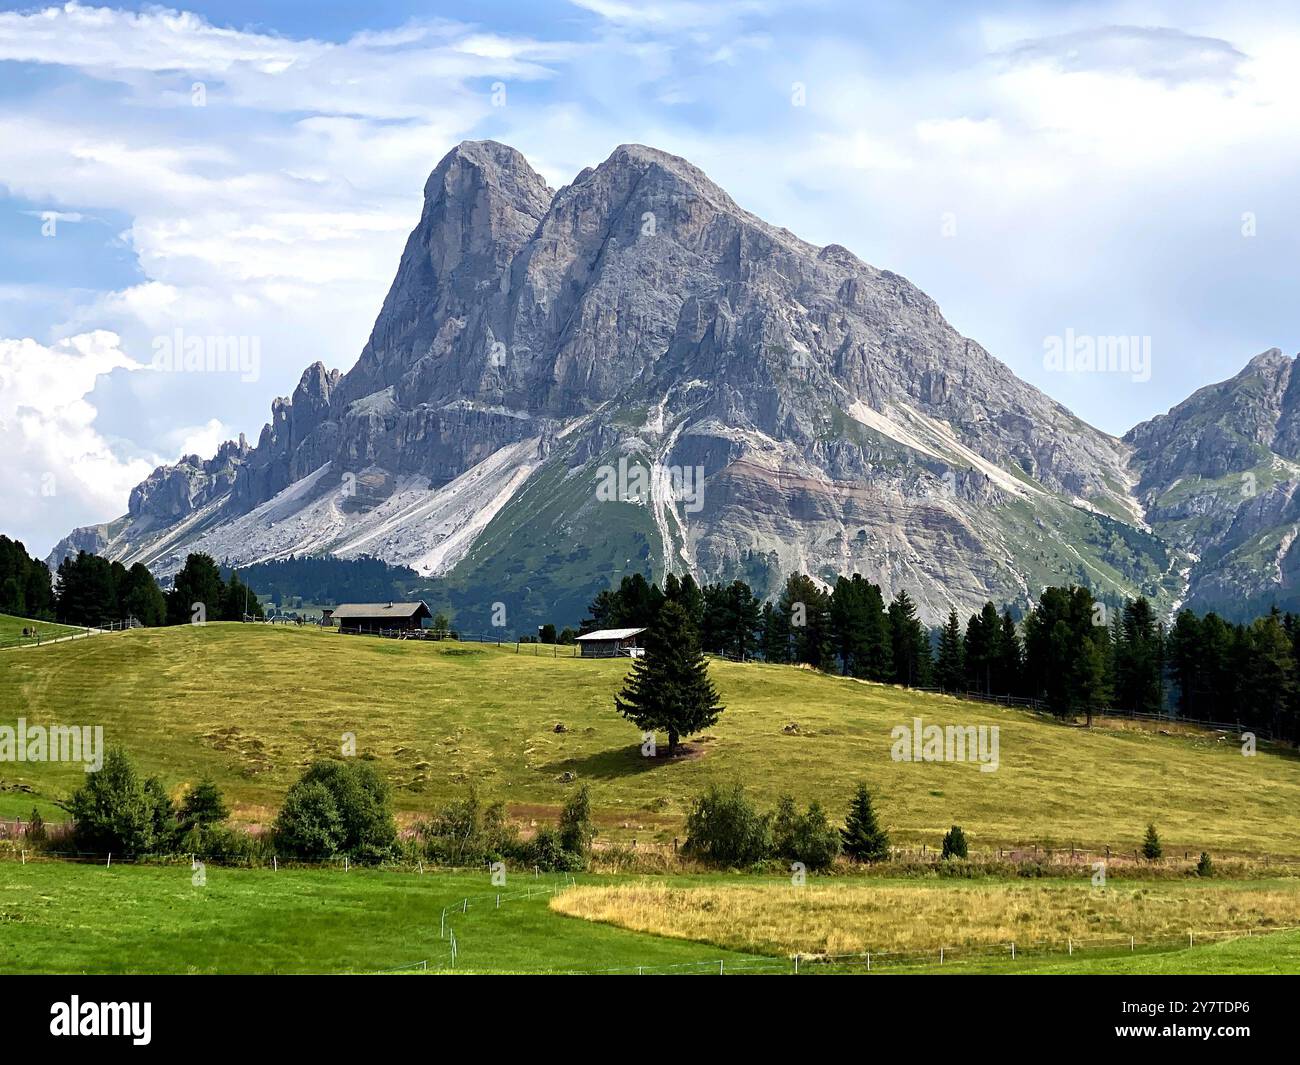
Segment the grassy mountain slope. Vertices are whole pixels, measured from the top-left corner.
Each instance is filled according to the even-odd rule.
[[[1087,732],[1016,711],[831,677],[791,667],[715,662],[711,671],[726,709],[717,725],[692,743],[692,754],[669,764],[641,758],[639,732],[612,708],[628,662],[547,657],[538,647],[415,644],[233,623],[128,632],[0,654],[0,690],[9,693],[0,723],[102,724],[107,744],[120,744],[174,790],[209,773],[226,789],[244,821],[268,822],[290,784],[311,759],[337,755],[344,732],[355,732],[360,757],[372,758],[393,784],[399,810],[418,813],[476,783],[485,797],[506,799],[523,817],[549,817],[575,786],[565,775],[590,784],[601,827],[606,836],[672,839],[691,798],[713,780],[741,779],[766,804],[787,792],[803,802],[818,798],[838,819],[858,779],[870,781],[896,840],[934,843],[953,822],[962,823],[976,848],[1018,844],[1136,848],[1148,819],[1159,824],[1168,852],[1259,853],[1300,856],[1292,812],[1300,805],[1300,758],[1275,750],[1244,758],[1233,738],[1200,733],[1170,734],[1121,722]],[[1000,769],[986,773],[971,763],[902,763],[891,760],[891,729],[920,716],[926,724],[1000,726]],[[29,785],[46,801],[66,795],[85,778],[80,767],[56,763],[6,763],[1,771],[10,784]]]

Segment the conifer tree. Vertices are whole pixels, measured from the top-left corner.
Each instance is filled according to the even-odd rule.
[[[931,668],[929,635],[918,619],[914,602],[905,589],[899,592],[889,607],[888,616],[891,650],[892,679],[894,683],[910,686],[924,685],[928,681]]]
[[[1154,861],[1158,860],[1162,857],[1163,851],[1162,845],[1153,822],[1147,828],[1142,848],[1143,855],[1147,860]]]
[[[636,659],[622,691],[615,698],[616,709],[644,732],[666,731],[669,739],[669,757],[675,755],[679,739],[711,726],[724,708],[717,702],[717,693],[708,677],[708,663],[699,645],[698,637],[680,604],[669,601],[662,606],[645,634],[645,653]]]
[[[1015,622],[1008,609],[1004,609],[1001,617],[995,671],[995,689],[999,694],[1016,695],[1022,690],[1022,646]]]
[[[968,857],[968,844],[965,834],[960,826],[954,825],[943,838],[942,842],[941,859],[957,858],[964,859]]]
[[[874,862],[889,858],[889,839],[887,833],[878,823],[867,785],[859,783],[849,809],[845,826],[842,831],[844,853],[855,861]]]
[[[955,609],[950,611],[949,619],[941,631],[936,666],[936,681],[943,690],[960,691],[965,683],[962,634]]]
[[[790,637],[788,621],[776,606],[769,602],[764,604],[761,617],[761,641],[764,660],[773,663],[784,663],[788,661]]]

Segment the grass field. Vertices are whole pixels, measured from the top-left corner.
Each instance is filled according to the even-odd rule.
[[[297,973],[375,972],[427,961],[430,971],[450,968],[449,941],[440,937],[441,910],[474,895],[469,911],[449,914],[448,925],[458,941],[458,971],[513,972],[677,965],[705,961],[745,962],[748,956],[704,945],[635,933],[566,918],[548,910],[546,895],[504,901],[498,910],[484,894],[553,886],[556,878],[513,877],[504,888],[493,888],[487,875],[286,869],[278,871],[207,868],[205,885],[195,887],[189,863],[174,866],[88,865],[0,861],[0,972],[47,973]]]
[[[908,954],[1019,943],[1022,952],[1054,945],[1057,950],[1128,942],[1130,936],[1145,944],[1184,938],[1200,929],[1219,932],[1300,927],[1300,879],[1243,883],[1203,881],[1127,882],[1093,890],[1088,880],[1004,882],[928,881],[810,884],[802,887],[754,882],[675,883],[657,879],[634,883],[579,887],[557,896],[550,905],[560,913],[642,932],[706,942],[726,949],[772,955],[884,952]]]
[[[189,866],[75,865],[65,863],[0,861],[0,973],[318,973],[376,972],[427,963],[429,973],[450,971],[450,939],[439,936],[443,908],[458,946],[456,972],[561,972],[580,971],[717,972],[789,972],[791,963],[784,955],[731,950],[713,944],[643,933],[562,915],[550,903],[549,887],[565,891],[556,878],[512,877],[504,888],[491,887],[487,874],[304,869],[242,870],[209,867],[199,887]],[[946,964],[876,963],[875,973],[947,972],[1135,973],[1300,972],[1300,933],[1282,932],[1176,950],[1078,950],[1072,957],[1063,953],[968,959],[951,954]],[[675,889],[692,882],[707,891],[735,882],[737,878],[715,876],[672,880]],[[861,966],[802,966],[803,973],[863,971]],[[586,892],[596,878],[580,876],[576,893]],[[1151,893],[1175,891],[1167,885],[1145,885]],[[538,890],[532,898],[507,897],[529,888]],[[946,885],[920,889],[946,895]],[[466,896],[473,901],[466,912],[458,908]],[[506,896],[497,909],[494,893]]]
[[[615,713],[611,699],[628,667],[627,661],[557,659],[472,644],[460,646],[345,637],[327,631],[214,624],[127,632],[0,654],[0,723],[24,716],[32,723],[103,724],[106,744],[125,746],[140,766],[174,790],[210,774],[222,785],[244,822],[269,822],[290,783],[312,759],[337,754],[344,733],[355,733],[360,756],[373,759],[394,785],[397,808],[415,815],[477,783],[485,799],[505,799],[522,819],[550,817],[575,785],[561,779],[566,773],[589,785],[605,836],[671,840],[690,801],[709,781],[740,779],[766,804],[787,792],[804,802],[819,798],[838,820],[858,779],[868,780],[896,841],[935,843],[953,822],[963,824],[975,848],[1019,845],[1136,848],[1148,819],[1157,821],[1168,852],[1300,855],[1294,812],[1300,805],[1300,761],[1293,752],[1268,750],[1246,758],[1231,737],[1114,722],[1090,730],[1066,727],[1027,713],[831,677],[790,667],[714,662],[711,673],[727,710],[687,756],[670,762],[641,758],[639,732]],[[918,716],[927,723],[1000,726],[1000,769],[986,774],[973,764],[893,762],[889,730]],[[80,766],[8,762],[0,768],[7,785],[31,785],[46,804],[67,794],[84,778]],[[0,814],[27,813],[33,797],[0,789]]]

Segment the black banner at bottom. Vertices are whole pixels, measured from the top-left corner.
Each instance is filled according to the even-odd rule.
[[[630,993],[624,982],[585,980],[578,999],[564,978],[495,977],[495,988],[469,977],[431,981],[416,974],[387,977],[230,976],[187,977],[9,976],[0,978],[6,1023],[5,1046],[39,1048],[63,1044],[85,1051],[110,1043],[129,1051],[182,1050],[222,1043],[243,1029],[262,1050],[379,1050],[453,1038],[470,1022],[476,1043],[552,1042],[533,1025],[601,1017],[601,1028],[627,1023],[643,1034],[647,1025],[666,1032],[700,1017],[737,1045],[783,1037],[797,1045],[825,1030],[816,1018],[840,1028],[855,1015],[842,1009],[849,995],[860,1002],[859,1022],[874,1038],[951,1039],[961,1044],[981,1035],[1001,1045],[1039,1036],[1081,1047],[1153,1043],[1170,1045],[1182,1053],[1197,1043],[1219,1054],[1242,1042],[1257,1048],[1290,1045],[1295,1027],[1296,980],[1278,976],[1148,977],[865,977],[847,985],[808,978],[729,980],[694,994]],[[500,981],[529,984],[512,993]],[[494,1012],[502,1013],[500,1028],[491,1023]]]

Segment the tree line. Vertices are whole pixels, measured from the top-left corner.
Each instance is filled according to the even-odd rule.
[[[50,572],[45,563],[29,557],[23,543],[0,534],[0,613],[38,620],[54,620],[54,596]]]
[[[918,617],[916,604],[905,589],[887,602],[880,587],[858,575],[840,576],[829,588],[805,574],[791,574],[774,600],[764,601],[743,580],[699,586],[691,576],[668,575],[662,587],[635,573],[595,596],[581,630],[649,626],[668,601],[679,606],[705,652],[736,658],[799,664],[877,682],[1036,700],[1061,719],[1091,718],[1107,708],[1142,713],[1177,711],[1185,717],[1237,722],[1291,741],[1300,740],[1300,617],[1276,610],[1248,623],[1233,624],[1213,613],[1180,612],[1171,626],[1164,626],[1145,596],[1112,607],[1081,585],[1045,588],[1036,604],[1023,616],[989,602],[963,622],[953,609],[944,624],[931,631]]]
[[[40,620],[55,620],[71,625],[97,627],[131,618],[146,626],[178,625],[198,620],[241,620],[245,615],[261,618],[264,614],[256,593],[234,571],[224,578],[217,563],[207,554],[191,553],[168,591],[163,590],[147,566],[137,562],[130,567],[83,550],[64,558],[53,577],[45,563],[29,557],[22,543],[0,536],[0,612]]]

